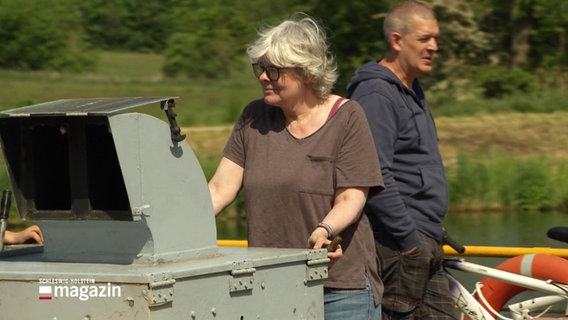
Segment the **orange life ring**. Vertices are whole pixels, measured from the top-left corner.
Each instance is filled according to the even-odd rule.
[[[524,275],[543,280],[552,280],[565,283],[568,283],[568,260],[554,255],[538,254],[528,254],[514,257],[506,260],[496,267],[498,269]],[[480,281],[482,285],[481,292],[484,297],[494,310],[499,311],[512,298],[518,294],[528,289],[517,286],[494,279],[488,278],[484,278]],[[475,294],[475,298],[480,301],[479,295]]]

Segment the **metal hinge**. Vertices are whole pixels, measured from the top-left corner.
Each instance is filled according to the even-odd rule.
[[[174,275],[171,273],[162,273],[158,274],[150,274],[151,282],[148,283],[148,289],[143,290],[143,293],[150,307],[163,305],[170,302],[174,300],[174,289],[173,287],[176,282]]]
[[[253,275],[256,271],[251,262],[247,261],[237,261],[232,263],[232,267],[230,272],[232,277],[229,280],[229,292],[235,292],[252,290],[254,283],[254,279]]]
[[[307,251],[306,272],[306,278],[304,282],[307,283],[312,281],[316,281],[323,280],[328,278],[328,264],[330,260],[327,256],[327,250],[323,249],[313,250]]]

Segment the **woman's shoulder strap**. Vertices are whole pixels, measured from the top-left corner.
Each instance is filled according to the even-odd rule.
[[[328,116],[327,120],[331,119],[335,114],[341,105],[343,105],[343,101],[349,100],[348,99],[343,97],[339,97],[334,103],[332,107]]]

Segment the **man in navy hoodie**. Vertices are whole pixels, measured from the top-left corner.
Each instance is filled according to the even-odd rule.
[[[438,50],[439,27],[433,11],[421,2],[406,1],[394,5],[385,18],[384,30],[388,51],[384,58],[364,64],[357,70],[348,87],[348,96],[361,104],[365,111],[375,140],[375,145],[380,159],[385,188],[381,193],[370,191],[364,210],[369,217],[373,226],[385,290],[382,305],[383,319],[457,319],[456,311],[441,264],[443,257],[442,243],[443,221],[448,206],[448,188],[441,157],[439,152],[436,128],[431,112],[417,78],[423,74],[431,71],[434,55]]]

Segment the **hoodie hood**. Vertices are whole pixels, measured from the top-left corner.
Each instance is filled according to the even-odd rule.
[[[347,87],[348,96],[351,96],[357,85],[361,82],[371,79],[381,79],[391,83],[396,84],[402,88],[403,86],[401,82],[391,70],[384,66],[379,64],[378,61],[370,61],[363,65],[355,71],[355,73]]]

